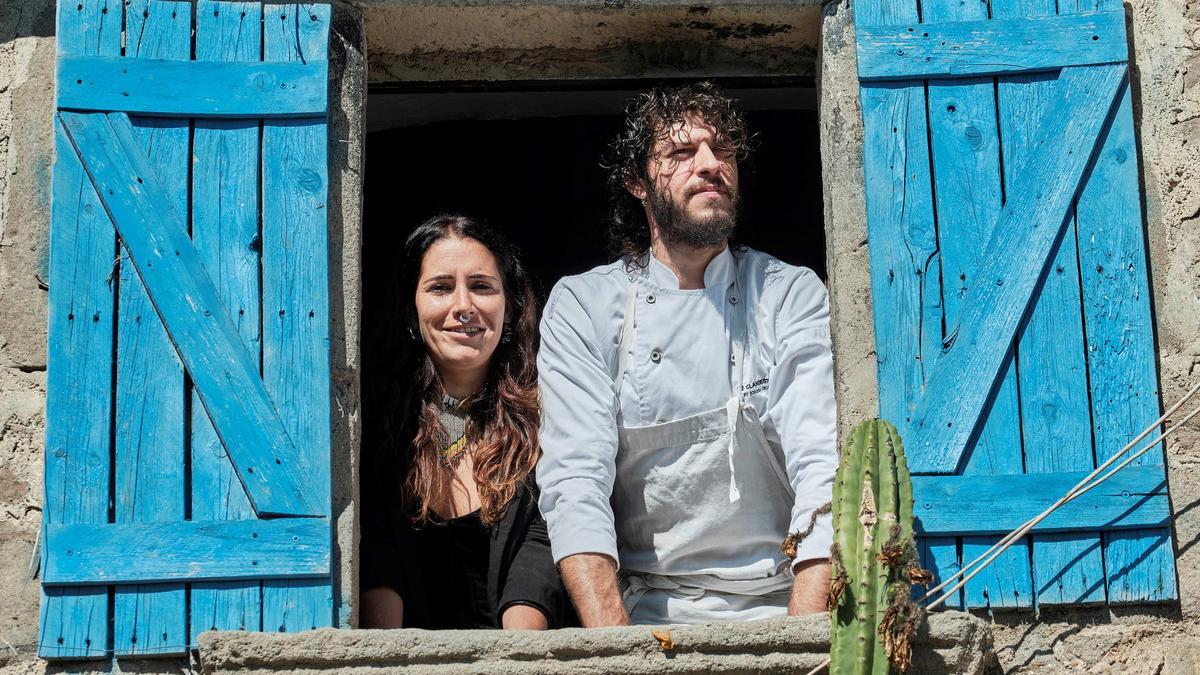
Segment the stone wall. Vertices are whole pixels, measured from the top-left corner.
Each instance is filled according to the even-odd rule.
[[[333,449],[331,486],[335,533],[334,559],[335,597],[339,626],[356,625],[358,573],[351,554],[356,549],[360,423],[359,330],[361,310],[361,247],[365,142],[366,58],[362,14],[354,7],[335,0],[333,4],[330,52],[332,83],[329,127],[330,143],[330,288]]]
[[[1200,380],[1200,4],[1193,0],[1134,0],[1124,3],[1133,43],[1134,112],[1139,135],[1162,396],[1165,408]],[[1196,546],[1200,530],[1200,424],[1194,423],[1171,438],[1166,453],[1175,529],[1181,605],[1044,611],[1037,618],[1030,612],[996,612],[997,653],[1005,667],[1053,672],[1104,672],[1154,673],[1200,655],[1200,551]],[[855,67],[852,3],[834,0],[823,7],[822,59],[819,74],[829,279],[833,308],[836,385],[843,433],[856,421],[876,415],[876,375],[863,194],[862,126]]]
[[[45,389],[46,298],[50,176],[52,161],[51,127],[54,54],[54,0],[22,0],[18,2],[0,2],[0,639],[0,665],[29,658],[36,648],[39,584],[32,576],[42,503],[42,459]]]
[[[549,633],[477,631],[370,630],[354,631],[320,630],[297,635],[209,632],[201,635],[201,666],[206,675],[266,675],[272,673],[325,673],[341,675],[368,675],[381,669],[421,675],[450,675],[472,673],[513,675],[621,673],[627,675],[689,674],[802,674],[824,661],[829,653],[829,622],[824,614],[733,623],[653,628],[646,626],[560,630]],[[962,612],[944,612],[933,617],[914,637],[912,673],[978,675],[992,665],[991,632],[985,622]]]
[[[818,0],[737,0],[685,2],[677,0],[499,0],[462,0],[447,3],[404,0],[357,0],[364,9],[371,48],[370,79],[374,85],[400,82],[644,78],[702,75],[712,77],[756,75],[813,77],[819,46]]]
[[[852,11],[847,1],[781,4],[760,12],[741,0],[725,3],[603,2],[557,2],[537,10],[512,2],[468,33],[445,32],[461,22],[463,9],[432,2],[421,11],[392,0],[361,0],[373,44],[371,81],[430,78],[430,73],[456,69],[460,79],[564,77],[581,63],[593,63],[585,77],[608,78],[638,73],[667,74],[671,62],[694,69],[713,63],[729,63],[729,75],[754,71],[818,76],[820,84],[830,285],[834,304],[838,397],[847,424],[874,413],[875,377],[862,184],[861,127],[854,70]],[[32,655],[36,650],[38,582],[29,575],[41,513],[41,462],[45,381],[46,270],[53,77],[54,0],[0,0],[0,667],[16,673],[46,670]],[[1135,0],[1128,5],[1135,51],[1135,111],[1139,125],[1163,397],[1169,404],[1200,376],[1200,84],[1200,4],[1194,0]],[[1182,601],[1178,607],[1081,610],[995,616],[997,653],[1005,666],[1050,672],[1100,670],[1166,672],[1200,653],[1200,497],[1200,431],[1178,436],[1167,448]],[[362,36],[355,21],[338,21],[333,58],[341,60],[340,103],[331,123],[337,213],[331,218],[334,308],[335,476],[340,617],[352,623],[353,566],[345,552],[353,548],[354,450],[357,440],[357,354],[359,205],[363,71]],[[515,33],[541,41],[507,53],[486,39]],[[122,662],[124,672],[179,671],[179,662]],[[615,38],[622,31],[637,31],[643,38],[626,50]],[[563,33],[584,32],[592,41],[563,40]],[[811,16],[823,12],[823,31],[817,36]],[[755,45],[735,55],[729,45]]]

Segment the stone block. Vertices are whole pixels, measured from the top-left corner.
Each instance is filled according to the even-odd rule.
[[[1179,636],[1168,642],[1165,648],[1163,675],[1195,675],[1200,673],[1200,638],[1185,636]]]
[[[200,661],[205,674],[235,673],[239,675],[294,672],[358,675],[383,671],[443,675],[486,672],[501,675],[544,674],[550,661],[556,673],[643,675],[735,673],[805,673],[829,656],[829,617],[823,614],[796,618],[786,617],[746,622],[662,627],[638,626],[539,632],[532,631],[320,630],[290,635],[236,632],[204,632],[200,637]],[[981,620],[964,613],[942,612],[932,615],[915,640],[912,673],[982,673],[992,657],[991,629]]]
[[[0,109],[0,218],[0,347],[16,366],[39,368],[45,366],[47,312],[49,205],[53,157],[52,128],[54,77],[53,0],[26,0],[0,8],[0,84]]]

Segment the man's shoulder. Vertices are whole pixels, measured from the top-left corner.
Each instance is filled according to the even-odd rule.
[[[565,296],[570,296],[582,307],[589,311],[611,302],[623,302],[630,282],[624,259],[619,260],[600,266],[579,274],[565,276],[555,283],[550,293],[546,308],[546,314],[552,313],[557,303]]]
[[[746,248],[745,259],[749,275],[747,279],[747,297],[754,300],[761,325],[772,335],[795,335],[811,330],[815,331],[813,335],[828,338],[829,333],[828,322],[829,312],[827,291],[823,282],[812,269],[786,263],[768,254]]]
[[[738,254],[745,276],[762,284],[764,288],[777,287],[785,292],[794,286],[824,286],[818,276],[809,268],[784,262],[772,255],[749,247],[742,247]]]

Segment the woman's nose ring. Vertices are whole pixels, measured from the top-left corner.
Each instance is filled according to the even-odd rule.
[[[469,324],[472,319],[474,313],[475,312],[471,311],[466,312],[458,313],[456,318],[460,323],[464,325]]]

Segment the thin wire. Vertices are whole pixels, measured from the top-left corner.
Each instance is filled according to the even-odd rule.
[[[27,582],[37,576],[39,569],[34,567],[40,562],[40,543],[41,527],[35,532],[35,541],[31,553],[29,565],[27,571]]]
[[[955,579],[966,574],[964,578],[943,594],[926,606],[927,610],[935,608],[952,596],[1005,550],[1025,535],[1057,509],[1091,490],[1134,462],[1200,413],[1199,405],[1178,422],[1162,432],[1143,447],[1106,473],[1101,474],[1172,415],[1200,390],[1199,382],[1158,419],[1151,424],[1125,446],[1093,471],[1044,511],[1004,537],[989,549],[966,565],[958,572],[924,594],[918,601],[924,601]],[[831,659],[826,659],[806,674],[816,675],[831,664]]]
[[[1124,468],[1143,455],[1167,435],[1185,424],[1200,413],[1200,407],[1198,407],[1162,434],[1146,447],[1131,456],[1119,465],[1111,470],[1102,477],[1080,490],[1080,494],[1086,492]]]
[[[1181,420],[1155,438],[1143,448],[1100,478],[1075,488],[1045,511],[1005,537],[1003,546],[998,544],[988,551],[995,551],[984,555],[989,557],[977,566],[973,560],[974,569],[961,580],[942,595],[927,605],[926,610],[935,608],[948,599],[1016,541],[1025,535],[1058,508],[1097,486],[1153,448],[1169,435],[1183,426],[1200,412],[1200,405]],[[922,601],[930,596],[933,590],[920,599]]]
[[[961,576],[970,572],[972,568],[986,558],[985,566],[996,556],[988,557],[999,548],[1005,548],[1024,534],[1019,534],[1026,525],[1038,523],[1056,509],[1071,499],[1075,494],[1160,425],[1181,407],[1200,390],[1199,382],[1158,419],[1149,425],[1123,448],[1085,477],[1061,498],[1044,511],[998,541],[990,548],[962,567],[959,571],[943,580],[936,586],[928,590],[917,602],[924,601]]]

